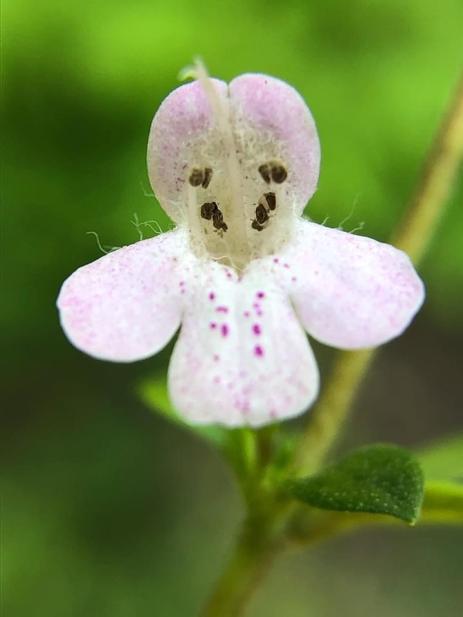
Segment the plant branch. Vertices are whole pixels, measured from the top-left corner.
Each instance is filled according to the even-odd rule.
[[[409,255],[414,263],[419,263],[429,247],[452,191],[463,159],[463,74],[460,79],[451,105],[441,124],[440,129],[432,145],[424,165],[422,173],[409,206],[401,223],[392,237],[392,243]]]
[[[248,600],[269,568],[279,548],[278,543],[263,533],[261,527],[249,518],[244,523],[243,530],[238,540],[231,557],[224,571],[218,580],[214,590],[200,614],[200,617],[238,617],[242,615]]]
[[[302,475],[315,471],[319,463],[324,459],[345,425],[349,411],[365,374],[370,366],[375,354],[375,350],[362,350],[353,352],[345,351],[339,352],[331,376],[330,380],[311,415],[307,428],[303,433],[296,448],[292,464],[293,470]]]

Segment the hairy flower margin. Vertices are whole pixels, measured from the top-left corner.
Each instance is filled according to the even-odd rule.
[[[407,255],[387,244],[309,222],[301,217],[305,204],[315,191],[319,173],[320,147],[313,116],[298,93],[284,82],[261,74],[244,74],[228,84],[208,77],[199,66],[196,81],[179,87],[167,97],[153,119],[148,146],[148,171],[158,201],[177,225],[177,229],[117,250],[76,271],[64,282],[58,300],[62,326],[74,346],[97,358],[125,363],[146,358],[160,351],[182,326],[169,366],[169,392],[175,408],[190,423],[219,423],[230,427],[263,425],[298,415],[313,403],[319,390],[319,372],[305,332],[322,343],[343,349],[375,347],[403,333],[424,300],[424,288]]]

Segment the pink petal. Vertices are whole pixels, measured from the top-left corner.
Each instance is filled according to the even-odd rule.
[[[315,191],[319,175],[320,157],[320,145],[316,128],[311,112],[298,92],[288,84],[276,78],[258,74],[245,74],[236,78],[230,83],[229,90],[233,107],[240,110],[251,126],[257,128],[265,139],[272,138],[281,145],[281,154],[289,170],[288,181],[295,210],[299,215]]]
[[[287,180],[282,184],[273,185],[271,190],[279,190],[278,199],[300,213],[315,190],[319,174],[320,146],[314,120],[302,97],[289,85],[277,79],[263,75],[245,74],[233,80],[229,85],[215,79],[211,80],[213,88],[230,125],[234,147],[231,156],[236,156],[240,170],[241,191],[247,195],[243,208],[258,200],[266,190],[270,190],[259,174],[259,166],[275,159],[283,163],[287,170]],[[223,195],[223,177],[229,173],[226,162],[230,153],[224,151],[225,142],[211,104],[200,82],[196,81],[177,88],[163,102],[153,119],[148,144],[148,168],[151,185],[162,206],[173,220],[179,223],[186,223],[189,184],[188,179],[194,167],[210,167],[214,173],[208,190],[200,192],[204,201],[221,199]],[[226,186],[234,179],[227,177]]]
[[[298,315],[306,331],[322,343],[345,349],[367,348],[379,345],[401,334],[409,324],[424,300],[424,287],[406,254],[387,244],[301,220],[298,226],[294,243],[288,244],[286,249],[279,257],[275,267],[289,292]]]
[[[271,275],[257,262],[240,279],[234,272],[219,264],[209,262],[186,299],[186,309],[179,339],[174,350],[169,369],[169,388],[174,406],[191,423],[218,423],[230,426],[259,426],[300,414],[312,403],[318,391],[318,372],[311,349],[284,291],[273,283]]]
[[[174,231],[119,249],[86,266],[80,268],[66,280],[62,287],[58,300],[62,326],[72,343],[81,350],[97,358],[115,361],[133,361],[148,357],[164,347],[179,327],[181,315],[180,288],[178,282],[180,276],[179,259],[185,250],[185,237],[183,232]]]
[[[185,215],[186,194],[191,164],[196,163],[190,159],[195,151],[194,146],[203,141],[206,149],[209,130],[214,124],[213,112],[206,95],[200,83],[196,81],[181,86],[169,94],[156,113],[151,126],[148,147],[148,170],[151,184],[160,203],[169,216],[176,222],[183,222]],[[219,96],[225,97],[227,87],[224,82],[214,79],[213,84]]]

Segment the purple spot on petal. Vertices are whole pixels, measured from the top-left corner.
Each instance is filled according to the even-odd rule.
[[[254,355],[258,357],[262,357],[264,355],[264,351],[262,346],[258,345],[257,344],[254,348]]]
[[[279,263],[279,259],[275,257],[273,260],[274,263]]]
[[[261,299],[265,297],[265,293],[262,291],[258,291],[260,292],[256,292],[258,293],[256,294],[259,299]]]
[[[221,329],[221,333],[223,337],[225,337],[227,336],[229,332],[229,328],[227,324],[222,324]]]
[[[284,268],[285,268],[289,269],[290,267],[291,266],[287,263],[284,263]]]
[[[229,310],[228,307],[224,306],[218,306],[216,309],[217,312],[226,313],[228,313]]]
[[[217,362],[220,360],[220,356],[218,354],[214,354],[213,359],[216,363]]]
[[[243,315],[245,316],[243,317],[249,318],[250,316],[250,312],[248,311],[244,311]]]
[[[217,323],[215,322],[210,322],[209,326],[210,326],[211,329],[215,329],[217,327]]]
[[[210,292],[208,298],[209,296],[209,298],[212,302],[215,298],[215,294],[214,292]]]
[[[261,328],[259,324],[254,324],[252,328],[253,333],[258,336],[259,335],[261,334]]]

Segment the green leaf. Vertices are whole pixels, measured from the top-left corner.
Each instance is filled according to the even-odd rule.
[[[417,453],[418,457],[426,478],[431,480],[455,480],[463,482],[463,434],[458,436],[442,440],[423,449]]]
[[[290,481],[289,491],[297,499],[309,505],[326,510],[350,512],[361,512],[390,515],[412,524],[417,520],[423,498],[423,474],[419,464],[409,452],[396,446],[379,444],[363,447],[351,453],[339,462],[326,468],[316,475]]]
[[[137,389],[140,397],[145,404],[153,411],[163,416],[170,421],[181,427],[194,433],[217,446],[222,446],[225,442],[227,438],[227,430],[217,426],[190,425],[180,417],[171,404],[168,393],[166,382],[163,376],[142,381]]]

